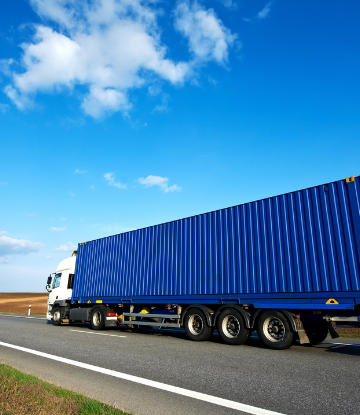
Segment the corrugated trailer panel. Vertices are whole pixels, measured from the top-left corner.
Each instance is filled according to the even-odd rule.
[[[360,189],[359,176],[349,183],[343,180],[204,214],[92,241],[79,245],[73,295],[73,299],[84,301],[91,298],[113,298],[162,297],[210,296],[214,298],[230,295],[298,294],[305,293],[351,292],[360,290],[359,264],[360,252]]]

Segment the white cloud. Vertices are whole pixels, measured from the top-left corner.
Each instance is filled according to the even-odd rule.
[[[164,191],[165,193],[177,191],[181,191],[182,190],[181,187],[180,187],[175,184],[175,185],[170,186],[164,189]]]
[[[0,185],[8,185],[8,183],[6,182],[0,182]]]
[[[168,103],[170,98],[169,94],[163,93],[161,97],[161,104],[156,105],[153,111],[154,112],[160,112],[160,113],[164,112],[168,110]]]
[[[28,254],[32,252],[36,252],[40,250],[43,245],[39,242],[33,242],[23,239],[15,239],[8,236],[6,231],[0,231],[0,263],[8,263],[9,261],[6,256],[9,255],[24,254]]]
[[[270,12],[273,1],[269,1],[265,6],[257,15],[257,16],[259,19],[263,19],[268,16],[269,12]]]
[[[70,196],[74,197],[77,195],[71,191],[69,191],[69,195],[72,195]]]
[[[88,95],[84,100],[82,104],[82,108],[86,111],[85,112],[95,118],[100,118],[109,113],[116,112],[120,110],[126,113],[131,108],[131,104],[128,101],[125,93],[117,90],[113,88],[101,88],[94,86],[92,86]]]
[[[61,247],[55,248],[56,253],[57,252],[69,252],[74,250],[78,247],[77,246],[73,244],[73,243],[69,241],[68,243],[60,246]]]
[[[76,169],[75,172],[75,173],[80,174],[84,174],[88,172],[85,170]]]
[[[156,96],[160,94],[161,92],[162,91],[160,86],[158,85],[152,85],[148,87],[148,91],[151,96]]]
[[[54,227],[49,228],[50,231],[55,232],[62,232],[67,230],[67,228],[65,227],[60,228]]]
[[[14,63],[14,60],[12,59],[0,59],[0,73],[2,73],[6,75],[7,76],[11,76],[12,70],[11,68]]]
[[[178,1],[175,14],[176,29],[189,39],[190,50],[197,59],[186,61],[176,61],[167,57],[168,48],[161,41],[161,30],[157,23],[157,16],[162,13],[161,2],[138,0],[98,0],[90,2],[83,0],[29,0],[34,9],[43,20],[43,25],[34,25],[34,34],[28,43],[21,44],[23,73],[16,73],[12,68],[14,63],[11,59],[3,60],[3,66],[12,80],[3,90],[19,109],[25,109],[32,106],[32,101],[36,93],[43,92],[50,93],[82,86],[86,92],[82,96],[81,106],[85,113],[95,118],[99,118],[118,111],[126,114],[132,107],[127,91],[161,81],[166,81],[175,85],[180,85],[190,78],[198,62],[214,60],[221,64],[227,60],[229,47],[234,43],[236,36],[230,32],[216,15],[213,9],[205,9],[196,2],[191,5],[188,1]],[[233,1],[228,0],[224,3],[229,6]],[[170,45],[175,49],[177,45]]]
[[[23,94],[24,93],[19,92],[19,90],[10,85],[7,85],[4,89],[4,91],[9,98],[19,109],[24,110],[33,106],[32,102],[27,95]]]
[[[106,173],[105,175],[104,173],[104,178],[107,180],[108,184],[108,185],[116,187],[120,189],[126,189],[127,185],[120,182],[115,182],[114,175],[114,173]]]
[[[52,258],[52,256],[47,256],[43,259],[47,261],[48,260]]]
[[[232,10],[236,10],[238,7],[237,1],[235,0],[217,0],[219,1],[227,8]]]
[[[213,9],[206,9],[198,4],[196,0],[192,5],[188,0],[178,2],[175,12],[175,28],[189,39],[189,45],[190,49],[197,58],[203,61],[207,61],[214,60],[223,65],[228,60],[228,50],[235,42],[237,35],[233,34],[225,27],[220,19],[216,15]]]
[[[176,191],[180,191],[181,189],[182,188],[176,185],[168,186],[168,183],[169,179],[165,177],[149,175],[145,178],[140,178],[138,179],[139,183],[146,187],[158,186],[166,193]]]
[[[32,43],[22,44],[23,54],[22,63],[26,72],[13,75],[13,84],[6,87],[5,92],[20,109],[27,108],[30,95],[39,91],[50,92],[61,87],[73,88],[77,84],[88,86],[88,94],[83,98],[82,107],[87,114],[97,118],[101,117],[106,113],[120,111],[127,112],[131,107],[127,95],[128,89],[142,86],[147,80],[147,73],[151,73],[174,84],[183,82],[189,70],[189,65],[184,62],[174,62],[166,58],[166,49],[161,43],[159,29],[156,24],[156,11],[141,0],[99,0],[89,5],[87,1],[61,0],[32,0],[31,3],[40,16],[59,25],[59,30],[55,31],[50,26],[36,25]]]

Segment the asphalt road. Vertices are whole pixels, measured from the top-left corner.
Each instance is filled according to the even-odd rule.
[[[254,335],[245,346],[231,346],[222,344],[216,333],[210,341],[202,343],[187,340],[183,330],[159,330],[135,332],[129,330],[111,329],[95,333],[86,325],[55,327],[44,319],[0,315],[0,342],[8,344],[0,346],[0,361],[63,387],[76,391],[134,414],[158,415],[211,414],[245,414],[268,415],[270,411],[288,415],[354,414],[360,412],[360,339],[344,339],[330,340],[314,347],[295,345],[290,349],[282,351],[267,350]],[[245,404],[237,409],[231,409],[231,402]],[[137,376],[135,381],[125,379],[127,375]],[[21,346],[25,350],[18,350],[7,345]],[[35,352],[47,353],[42,356],[31,354]],[[183,388],[185,396],[174,387]],[[59,361],[63,357],[72,361]]]

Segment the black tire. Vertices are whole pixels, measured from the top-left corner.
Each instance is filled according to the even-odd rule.
[[[326,339],[328,332],[328,327],[326,321],[304,321],[303,323],[305,331],[310,341],[310,345],[315,345],[321,343]]]
[[[61,324],[61,312],[59,307],[55,307],[53,311],[53,325],[56,326],[60,326]]]
[[[90,317],[90,321],[91,327],[93,330],[100,330],[104,329],[105,325],[105,316],[103,310],[99,308],[95,308],[91,313]]]
[[[244,343],[249,339],[250,330],[246,328],[244,319],[240,312],[234,309],[229,308],[222,311],[218,317],[216,326],[219,334],[222,340],[226,343],[232,345],[239,345]]]
[[[260,340],[269,348],[278,350],[282,350],[290,347],[293,343],[294,334],[291,329],[289,321],[283,313],[277,310],[268,310],[263,312],[260,316],[258,320],[257,326],[257,330]]]
[[[187,335],[191,340],[198,341],[204,341],[208,340],[211,336],[213,332],[213,327],[208,326],[207,322],[206,317],[203,311],[197,308],[191,308],[186,314],[184,321],[185,330]]]

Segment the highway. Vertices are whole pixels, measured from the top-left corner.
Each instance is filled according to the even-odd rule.
[[[360,411],[360,339],[343,339],[329,340],[315,347],[295,345],[290,349],[282,351],[269,350],[263,347],[255,334],[245,346],[231,346],[222,344],[216,333],[209,342],[192,342],[187,339],[183,330],[145,330],[138,332],[122,329],[110,329],[99,332],[92,331],[87,324],[56,327],[39,317],[0,315],[0,361],[25,372],[34,374],[47,381],[81,393],[134,414],[159,415],[209,414],[300,415],[311,415],[354,414]]]

